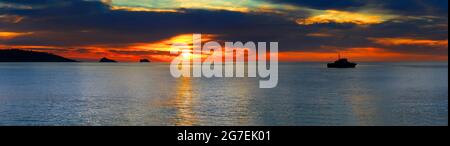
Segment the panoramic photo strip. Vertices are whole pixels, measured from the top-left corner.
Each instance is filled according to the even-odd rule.
[[[158,134],[154,133],[154,139],[176,144],[246,143],[253,144],[268,144],[299,136],[297,132],[302,130],[318,132],[305,127],[415,127],[427,127],[448,126],[448,0],[194,0],[0,0],[0,127],[116,127],[141,127],[150,131],[162,131]]]

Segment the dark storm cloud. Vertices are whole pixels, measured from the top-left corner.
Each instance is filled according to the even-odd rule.
[[[347,9],[355,7],[360,7],[365,5],[366,4],[365,1],[357,0],[306,0],[300,1],[302,0],[268,0],[270,1],[278,3],[283,3],[292,4],[300,6],[309,7],[319,9]]]
[[[7,28],[11,31],[16,31],[37,32],[32,35],[9,41],[7,43],[12,44],[55,45],[59,46],[72,45],[107,44],[114,44],[118,45],[132,43],[147,42],[156,41],[184,33],[201,33],[222,34],[223,36],[235,38],[232,36],[242,34],[240,31],[244,31],[251,32],[248,37],[262,35],[261,29],[271,31],[294,27],[297,25],[290,21],[286,21],[284,18],[266,15],[257,15],[226,11],[187,10],[183,13],[132,12],[128,11],[111,11],[101,2],[72,1],[70,5],[48,9],[16,10],[8,10],[0,11],[4,14],[18,15],[26,17],[23,21],[17,24],[7,23],[0,24],[2,28]]]
[[[435,14],[439,14],[444,16],[448,15],[448,0],[267,0],[270,1],[280,3],[284,3],[291,4],[299,6],[308,7],[318,9],[327,9],[350,10],[357,10],[363,8],[377,8],[395,12],[407,15],[412,15]]]
[[[368,38],[402,37],[444,40],[448,40],[448,0],[423,0],[367,1],[354,0],[342,1],[329,0],[307,1],[292,1],[270,0],[277,3],[285,3],[322,10],[328,9],[351,10],[363,9],[365,7],[381,9],[403,16],[402,19],[395,19],[379,24],[367,26],[360,26],[353,24],[338,24],[334,23],[310,25],[306,26],[299,25],[290,19],[276,14],[264,13],[246,13],[226,11],[192,10],[186,10],[182,13],[136,12],[121,10],[110,10],[109,5],[96,1],[66,0],[0,0],[0,3],[28,6],[32,9],[16,8],[12,7],[0,9],[0,15],[19,16],[25,18],[17,23],[6,22],[0,21],[0,31],[23,32],[33,32],[33,34],[6,40],[0,40],[0,44],[13,45],[26,45],[72,47],[97,45],[115,47],[125,47],[130,44],[137,43],[146,43],[160,41],[181,34],[193,33],[214,34],[219,35],[219,41],[280,41],[280,51],[326,51],[356,47],[381,47],[402,52],[414,52],[434,54],[442,54],[447,53],[449,49],[432,49],[428,46],[385,46],[371,42]],[[328,34],[327,36],[309,35],[316,33]],[[131,52],[117,52],[126,54]]]
[[[392,1],[384,1],[379,4],[382,7],[388,10],[394,11],[401,14],[410,15],[432,15],[447,16],[448,18],[448,0],[396,0]],[[376,1],[372,1],[373,4]]]

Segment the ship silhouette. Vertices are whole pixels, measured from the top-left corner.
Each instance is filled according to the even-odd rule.
[[[341,58],[340,54],[339,53],[338,60],[333,63],[328,63],[328,68],[355,68],[357,64],[358,63],[349,62],[347,58]]]

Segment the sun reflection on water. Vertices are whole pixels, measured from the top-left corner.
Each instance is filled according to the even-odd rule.
[[[171,100],[169,101],[170,105],[176,109],[175,117],[171,119],[174,125],[181,126],[190,126],[197,125],[198,123],[198,119],[195,113],[194,109],[197,101],[194,97],[191,80],[190,78],[180,78],[176,86],[176,91],[175,95],[177,95]]]

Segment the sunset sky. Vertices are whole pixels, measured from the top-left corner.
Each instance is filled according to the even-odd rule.
[[[170,47],[173,42],[192,42],[192,33],[203,33],[204,40],[212,40],[221,42],[230,41],[279,42],[280,61],[335,61],[338,52],[355,61],[448,61],[448,0],[390,0],[386,1],[376,0],[0,0],[0,49],[18,48],[39,51],[51,52],[69,58],[85,61],[95,61],[102,57],[106,57],[122,61],[137,61],[141,58],[147,58],[156,61],[169,61],[175,56],[170,54]]]

